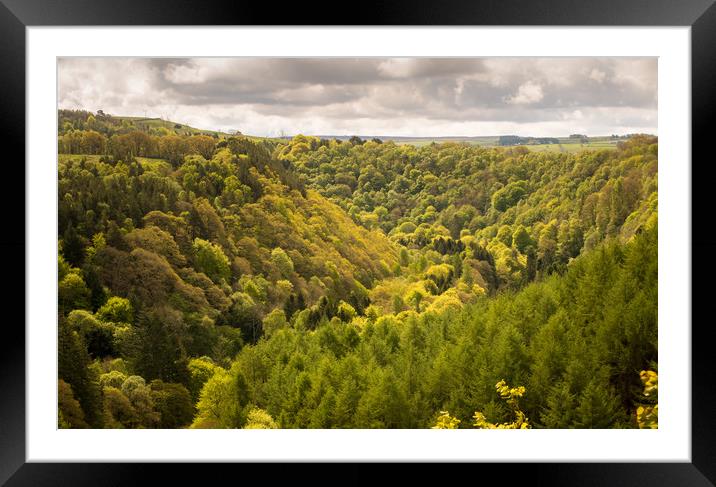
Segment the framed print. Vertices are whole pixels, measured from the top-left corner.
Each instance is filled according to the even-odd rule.
[[[216,462],[479,462],[499,473],[512,461],[515,475],[560,485],[711,485],[715,478],[708,320],[692,320],[694,296],[709,291],[692,277],[709,274],[713,244],[704,232],[711,196],[697,186],[710,184],[705,151],[713,102],[715,8],[710,2],[593,4],[508,2],[498,7],[459,2],[435,6],[363,5],[350,19],[317,21],[305,12],[263,12],[264,6],[153,3],[118,7],[107,2],[2,2],[3,107],[6,141],[17,153],[5,197],[7,225],[2,241],[13,267],[25,256],[24,286],[14,285],[13,310],[24,294],[24,329],[8,324],[4,360],[0,474],[7,485],[128,482],[145,463]]]

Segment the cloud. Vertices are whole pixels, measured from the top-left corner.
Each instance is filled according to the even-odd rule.
[[[505,101],[510,104],[531,104],[539,102],[544,98],[544,94],[541,85],[528,80],[525,84],[520,85],[515,96],[507,97]]]
[[[604,82],[606,78],[606,73],[596,68],[593,68],[590,73],[589,75],[589,79],[593,80],[600,84]]]
[[[656,133],[657,87],[657,58],[60,58],[59,63],[59,106],[124,115],[160,116],[202,128],[223,130],[236,129],[248,134],[273,135],[280,133],[418,135],[487,135],[513,133],[528,135],[562,135],[578,131],[594,135],[642,131]]]

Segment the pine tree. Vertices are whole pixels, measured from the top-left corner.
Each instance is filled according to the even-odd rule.
[[[102,428],[102,395],[98,377],[95,371],[89,367],[91,360],[81,335],[76,331],[63,319],[59,322],[58,345],[58,377],[70,386],[84,413],[84,419],[92,428]]]

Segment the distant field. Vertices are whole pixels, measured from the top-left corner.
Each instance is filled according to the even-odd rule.
[[[394,137],[388,136],[378,136],[376,137],[385,142],[391,141],[398,145],[405,144],[413,145],[419,147],[425,146],[434,143],[442,144],[443,143],[465,143],[471,145],[487,146],[496,145],[499,139],[497,136],[458,137],[408,137],[398,136]],[[320,138],[335,139],[346,141],[350,138],[346,136],[316,136]],[[369,140],[373,137],[367,136],[360,136],[365,140]]]
[[[214,134],[220,138],[231,136],[229,134],[217,131],[196,129],[187,125],[181,124],[175,122],[163,120],[158,118],[150,118],[131,116],[114,116],[114,118],[121,120],[126,120],[138,128],[146,130],[153,128],[165,128],[180,135],[197,135],[201,134],[213,136]]]
[[[179,135],[201,135],[216,136],[220,139],[231,137],[231,134],[219,131],[198,129],[187,125],[161,119],[157,118],[148,118],[132,116],[115,116],[114,118],[121,120],[126,120],[131,123],[139,129],[144,130],[162,128],[162,127]],[[261,137],[241,134],[244,137],[254,140],[268,140],[276,142],[281,140],[277,138]]]
[[[551,144],[529,145],[523,146],[532,151],[539,152],[544,152],[548,151],[557,152],[578,152],[584,150],[616,149],[616,143],[596,142],[591,142],[584,144],[577,143],[559,144]]]
[[[416,139],[387,139],[392,140],[397,144],[408,144],[420,147],[428,145],[432,143],[447,143],[451,142],[456,143],[465,143],[469,145],[481,146],[488,147],[497,145],[497,137],[476,137],[472,138],[455,138],[423,139],[424,138]]]
[[[597,137],[591,138],[588,142],[583,144],[567,137],[559,138],[560,144],[534,144],[524,145],[527,149],[537,152],[567,152],[571,153],[583,150],[615,149],[618,140],[610,137]],[[388,138],[383,140],[391,140],[398,144],[408,144],[420,147],[428,145],[432,143],[445,143],[449,142],[464,143],[486,147],[516,147],[514,146],[503,146],[499,145],[499,137],[495,136],[487,136],[483,137],[467,137],[411,138],[404,137]]]

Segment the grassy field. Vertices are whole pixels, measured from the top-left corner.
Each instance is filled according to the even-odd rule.
[[[532,151],[541,152],[545,152],[549,151],[554,152],[578,152],[584,150],[616,149],[616,142],[612,143],[606,142],[591,142],[591,141],[585,144],[577,143],[547,144],[527,145],[525,147]]]
[[[499,139],[497,136],[480,136],[478,137],[438,137],[434,138],[426,137],[387,137],[382,140],[388,141],[392,141],[398,144],[408,144],[420,147],[434,143],[446,143],[450,142],[459,143],[466,143],[470,145],[487,146],[496,146]]]
[[[562,137],[558,138],[560,144],[528,144],[523,146],[532,151],[541,152],[578,152],[584,150],[615,149],[618,140],[607,136],[602,137],[590,137],[586,143],[582,143],[574,139],[567,137]],[[503,146],[499,145],[499,136],[480,136],[478,137],[438,137],[434,138],[424,137],[386,137],[381,140],[388,141],[392,141],[398,144],[408,144],[420,147],[435,143],[445,143],[449,142],[464,143],[486,147],[515,147],[513,146]]]
[[[114,118],[121,120],[126,120],[136,127],[140,130],[146,130],[164,128],[178,135],[202,135],[215,136],[222,140],[233,135],[225,132],[209,130],[199,129],[183,124],[158,118],[150,118],[131,116],[115,116]],[[256,140],[263,140],[265,139],[276,142],[281,140],[277,138],[262,137],[247,135],[241,135],[249,139]]]
[[[228,137],[231,134],[217,131],[196,129],[187,125],[181,124],[175,122],[163,120],[159,118],[150,118],[131,116],[115,116],[114,118],[121,120],[126,120],[141,130],[164,128],[179,135],[197,135],[201,134],[211,136],[215,135],[220,138]]]

